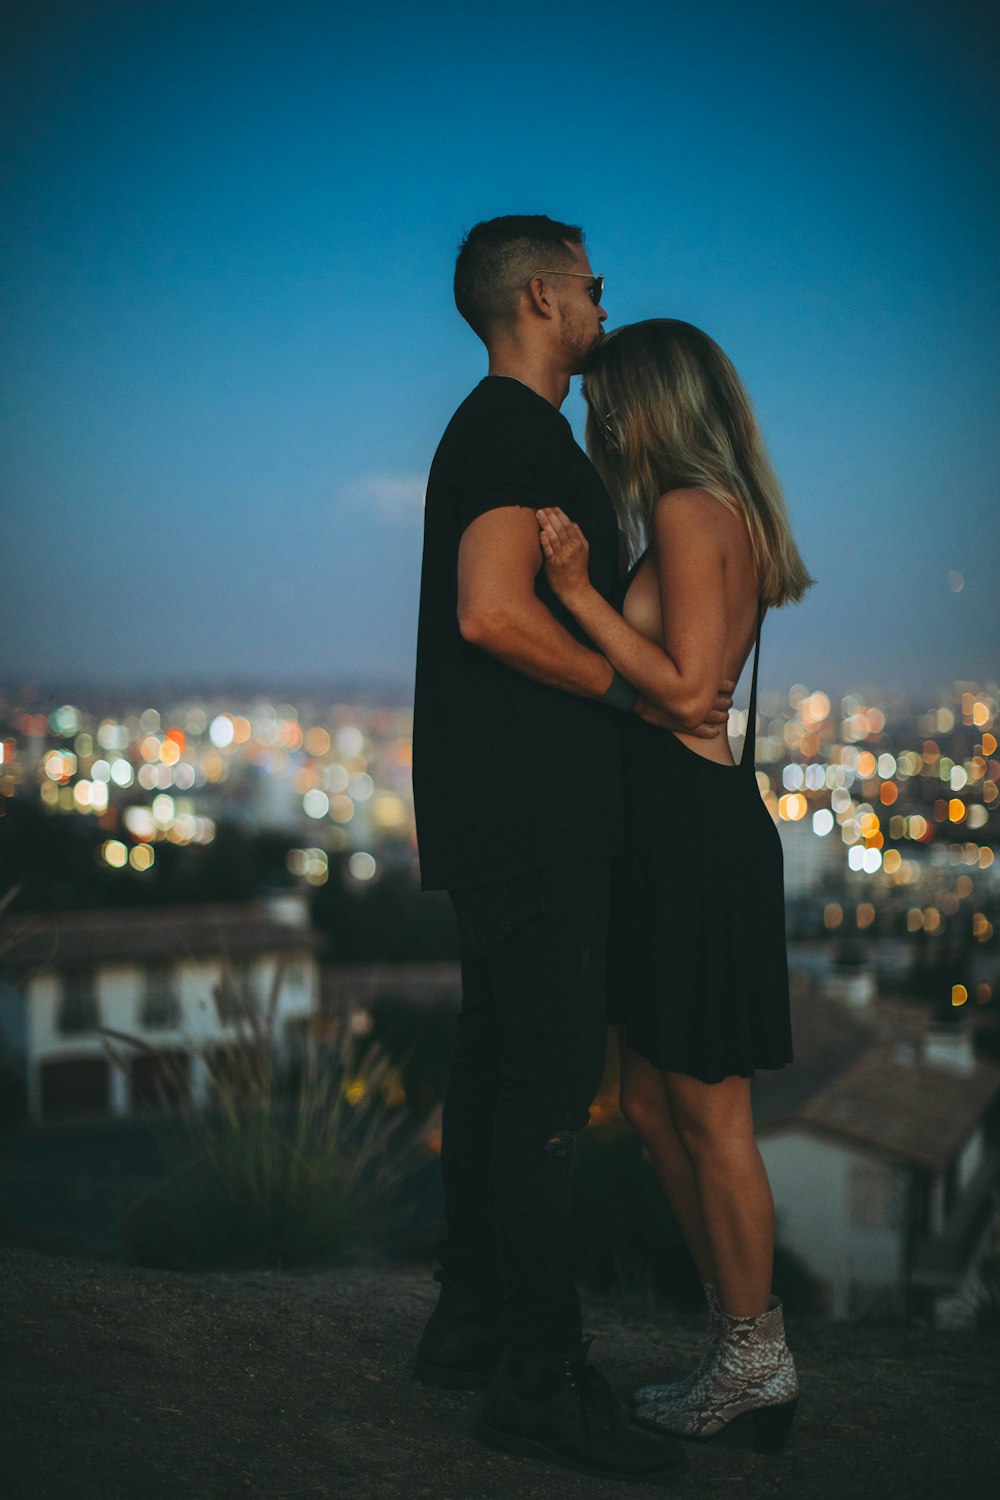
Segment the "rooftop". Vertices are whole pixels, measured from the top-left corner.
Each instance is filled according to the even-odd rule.
[[[764,1123],[764,1134],[801,1126],[882,1152],[917,1166],[941,1171],[952,1161],[1000,1092],[1000,1068],[990,1063],[972,1059],[962,1065],[951,1065],[942,1058],[932,1059],[917,1046],[898,1042],[881,1042],[867,1049],[858,1059],[801,1105]]]
[[[314,950],[322,939],[306,925],[306,913],[292,897],[277,900],[195,906],[8,915],[0,925],[0,945],[6,964],[23,972],[85,964],[166,961],[225,956],[239,959],[266,953]]]

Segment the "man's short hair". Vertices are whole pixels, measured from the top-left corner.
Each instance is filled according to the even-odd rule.
[[[456,262],[454,286],[456,306],[477,335],[485,342],[500,328],[514,326],[519,292],[537,269],[557,269],[563,264],[572,265],[575,257],[566,244],[583,245],[583,232],[579,227],[565,224],[541,215],[511,215],[477,223],[466,235],[461,244]]]

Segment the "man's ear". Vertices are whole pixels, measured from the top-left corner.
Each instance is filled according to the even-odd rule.
[[[526,289],[532,310],[540,316],[549,319],[555,317],[554,306],[551,296],[551,287],[543,275],[537,273],[528,283]]]

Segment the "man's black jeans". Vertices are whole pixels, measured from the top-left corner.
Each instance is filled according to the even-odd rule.
[[[444,1285],[483,1296],[501,1298],[504,1338],[513,1346],[562,1355],[582,1339],[580,1306],[572,1276],[570,1226],[575,1134],[584,1127],[602,1074],[606,1047],[606,950],[611,862],[603,859],[549,867],[490,886],[451,891],[461,937],[463,997],[443,1115],[442,1164],[446,1197],[447,1237],[440,1250]]]

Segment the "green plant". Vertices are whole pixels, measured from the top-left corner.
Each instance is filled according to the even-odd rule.
[[[1000,1218],[993,1225],[992,1239],[977,1268],[978,1291],[974,1299],[974,1311],[976,1327],[982,1332],[987,1332],[995,1335],[1000,1333]]]
[[[418,1004],[404,997],[387,995],[379,998],[372,1007],[373,1038],[386,1052],[400,1069],[402,1084],[411,1107],[424,1114],[444,1098],[454,1037],[457,1006],[449,997]]]
[[[281,977],[278,973],[262,1015],[247,990],[227,975],[214,994],[216,1008],[230,1035],[226,1044],[188,1049],[187,1059],[208,1073],[208,1100],[181,1105],[179,1130],[154,1119],[150,1123],[165,1158],[166,1172],[162,1181],[127,1208],[125,1225],[134,1260],[193,1269],[229,1266],[278,1267],[339,1260],[377,1229],[389,1198],[419,1159],[419,1147],[400,1138],[406,1117],[399,1107],[399,1075],[379,1047],[356,1038],[347,1027],[333,1029],[325,1038],[302,1038],[292,1058],[277,1044],[276,1023]],[[122,1047],[150,1050],[137,1037],[106,1031],[106,1045],[115,1064],[129,1066]],[[187,1069],[168,1063],[161,1090],[161,1100],[184,1096]]]

